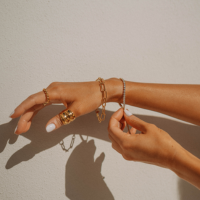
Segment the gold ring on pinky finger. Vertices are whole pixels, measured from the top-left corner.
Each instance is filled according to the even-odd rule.
[[[42,104],[45,106],[50,102],[50,99],[47,91],[44,87],[43,91],[46,97],[46,102]]]
[[[65,110],[60,113],[59,114],[60,119],[63,125],[69,124],[71,122],[75,120],[75,116],[73,112],[69,110],[65,109],[67,110]]]

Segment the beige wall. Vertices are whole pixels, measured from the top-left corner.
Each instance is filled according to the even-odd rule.
[[[146,164],[126,161],[112,149],[107,134],[107,124],[112,113],[118,109],[118,105],[114,104],[107,105],[107,115],[105,123],[99,124],[94,113],[81,117],[71,124],[51,133],[45,133],[45,126],[48,120],[62,110],[62,106],[55,105],[47,107],[36,116],[30,130],[26,133],[18,137],[13,133],[18,120],[10,120],[9,115],[15,107],[31,94],[40,91],[54,81],[89,81],[97,78],[122,77],[126,80],[139,82],[199,84],[200,64],[200,4],[199,0],[169,1],[118,1],[97,1],[87,0],[71,1],[65,0],[51,1],[0,0],[0,111],[0,199],[5,200],[42,200],[46,199],[59,200],[70,199],[74,200],[101,199],[129,200],[170,199],[184,200],[189,199],[200,199],[200,192],[192,186],[181,180],[169,170]],[[157,113],[129,106],[129,110],[143,119],[153,123],[167,131],[186,148],[200,158],[200,128]],[[67,153],[63,152],[58,142],[64,140],[66,147],[70,144],[72,134],[76,134],[75,146]],[[78,134],[82,134],[84,140],[88,137],[88,141],[82,141]]]

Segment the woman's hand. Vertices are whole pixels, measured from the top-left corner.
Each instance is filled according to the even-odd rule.
[[[168,133],[160,129],[154,125],[143,121],[140,119],[132,115],[129,111],[125,110],[125,113],[122,108],[115,112],[112,116],[109,123],[108,129],[109,133],[109,137],[112,142],[112,147],[118,152],[127,160],[140,161],[146,163],[152,164],[163,167],[168,168],[177,174],[181,178],[189,182],[200,190],[200,159],[196,157],[185,149],[179,144],[174,140],[171,137]],[[123,132],[124,127],[126,122],[132,126],[130,133],[131,134]],[[136,129],[142,132],[140,134],[136,134]]]
[[[76,117],[86,114],[93,111],[98,108],[101,104],[102,94],[100,91],[99,81],[94,81],[92,82],[56,82],[52,83],[46,88],[49,95],[50,101],[49,106],[53,103],[64,103],[65,107],[73,112]],[[21,116],[15,131],[16,134],[20,134],[28,131],[31,125],[32,120],[39,110],[40,110],[44,107],[43,103],[46,101],[46,97],[43,91],[37,93],[30,96],[25,100],[15,109],[13,114],[9,117],[14,118]],[[118,101],[120,95],[123,95],[118,92],[120,87],[122,91],[122,82],[118,79],[112,78],[105,81],[105,84],[108,96],[107,98],[107,102]],[[62,122],[61,122],[58,114],[56,116],[49,120],[46,126],[46,130],[49,132],[58,128],[62,126]]]
[[[127,160],[140,161],[146,163],[157,165],[163,167],[172,169],[173,165],[174,156],[175,156],[178,149],[183,148],[174,140],[171,137],[168,133],[160,129],[154,125],[143,121],[140,119],[132,115],[129,111],[125,110],[125,113],[122,108],[115,112],[112,116],[109,123],[108,129],[109,133],[109,137],[112,142],[112,147],[118,152]],[[131,134],[123,132],[123,128],[125,127],[125,120],[131,127],[130,132]],[[142,132],[140,134],[136,134],[136,129]]]

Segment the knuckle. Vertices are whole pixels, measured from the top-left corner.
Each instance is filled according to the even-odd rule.
[[[32,99],[34,98],[34,97],[33,93],[32,95],[31,95],[27,98]]]
[[[56,127],[59,127],[63,125],[58,114],[57,116],[56,114],[55,119],[55,123]]]
[[[61,83],[60,85],[60,82],[52,82],[48,87],[48,89],[53,90],[54,92],[54,90],[58,92],[60,94],[62,91],[63,88]]]
[[[128,161],[132,160],[131,159],[131,157],[130,156],[126,154],[122,154],[123,158]]]
[[[52,88],[52,89],[58,91],[56,92],[60,92],[61,88],[60,85],[54,85]]]
[[[162,134],[166,136],[169,136],[169,134],[163,130],[159,128],[157,128],[159,134]]]
[[[28,98],[29,101],[35,101],[35,95],[33,94],[32,96],[31,94]]]
[[[153,130],[157,128],[158,127],[154,124],[149,123],[146,127],[147,130]]]
[[[78,107],[73,107],[72,109],[68,108],[74,113],[75,117],[78,117],[82,115],[83,113],[83,108],[80,106],[76,106]]]
[[[52,82],[52,84],[51,82],[49,86],[51,87],[54,87],[60,83],[58,82]]]

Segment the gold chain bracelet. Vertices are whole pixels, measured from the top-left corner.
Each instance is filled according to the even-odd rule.
[[[98,118],[99,123],[100,123],[105,120],[105,116],[106,116],[105,112],[106,102],[107,97],[107,93],[105,85],[105,83],[104,79],[99,77],[96,81],[97,81],[99,82],[100,90],[102,93],[102,98],[101,102],[102,106],[102,111],[101,115],[99,115],[99,111],[98,108],[95,110],[97,118]]]
[[[120,102],[119,104],[121,108],[122,107],[124,110],[125,108],[125,99],[126,85],[125,80],[123,78],[119,78],[123,83],[123,104],[122,106]]]

